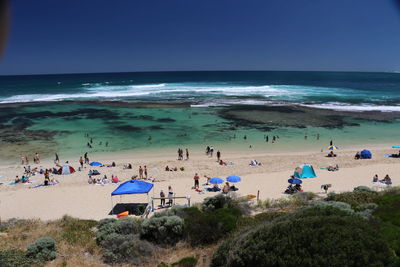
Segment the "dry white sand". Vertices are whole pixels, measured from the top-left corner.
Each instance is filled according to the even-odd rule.
[[[150,192],[149,197],[158,197],[160,190],[167,191],[170,184],[177,196],[191,196],[193,202],[200,202],[206,197],[217,194],[212,192],[199,193],[191,189],[194,183],[193,177],[196,172],[201,176],[200,185],[204,184],[206,180],[203,176],[219,177],[224,178],[230,175],[240,175],[243,181],[235,185],[239,188],[238,194],[243,196],[250,194],[256,195],[260,191],[260,199],[286,197],[283,193],[288,184],[287,180],[296,167],[304,163],[308,163],[313,165],[318,177],[303,180],[303,189],[323,195],[320,188],[322,184],[332,184],[331,192],[351,191],[355,187],[361,185],[373,187],[372,180],[373,175],[378,174],[381,180],[387,173],[392,178],[393,186],[400,186],[400,159],[384,158],[384,153],[395,153],[394,149],[387,149],[387,145],[373,146],[372,152],[374,157],[370,160],[353,160],[356,151],[363,149],[355,147],[337,151],[338,158],[325,158],[326,152],[295,152],[269,153],[253,152],[253,150],[222,153],[222,160],[235,163],[231,166],[220,166],[216,161],[216,157],[210,158],[202,152],[191,151],[191,156],[189,160],[178,161],[175,154],[161,152],[149,154],[125,153],[120,156],[116,154],[103,155],[90,159],[109,164],[114,160],[118,166],[113,168],[101,167],[86,167],[83,171],[74,173],[70,175],[51,175],[61,183],[53,186],[34,188],[29,188],[44,181],[43,175],[38,174],[30,178],[35,182],[29,185],[8,185],[13,181],[15,176],[23,174],[23,167],[19,165],[0,166],[0,179],[3,183],[0,187],[0,220],[6,220],[12,218],[39,218],[43,220],[57,219],[66,214],[75,217],[89,219],[100,219],[108,217],[112,207],[111,192],[116,189],[117,185],[91,185],[87,183],[89,169],[98,169],[101,173],[100,177],[107,175],[109,179],[113,173],[123,180],[128,180],[133,175],[137,175],[139,166],[147,165],[149,176],[161,181],[154,183],[154,189]],[[113,197],[113,205],[118,202],[147,203],[148,195],[126,195],[121,197],[117,196]],[[337,163],[341,169],[335,173],[320,169]],[[173,167],[184,167],[186,171],[169,172],[163,171],[166,165]],[[262,162],[262,166],[253,167],[248,165],[252,158]],[[37,165],[47,169],[55,165],[49,160]],[[68,159],[72,166],[78,169],[78,159]],[[123,170],[122,166],[127,163],[132,163],[133,170]],[[186,204],[186,199],[177,200],[177,204]],[[159,200],[154,202],[159,205]]]

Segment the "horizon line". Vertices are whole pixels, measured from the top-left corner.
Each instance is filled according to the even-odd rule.
[[[106,74],[129,73],[157,73],[180,72],[327,72],[350,73],[396,73],[400,74],[400,71],[395,70],[391,71],[361,71],[353,70],[349,71],[331,70],[155,70],[153,71],[115,71],[93,72],[82,72],[60,73],[46,73],[24,74],[10,74],[4,75],[0,74],[0,77],[21,76],[41,76],[64,75],[75,75],[96,74]]]

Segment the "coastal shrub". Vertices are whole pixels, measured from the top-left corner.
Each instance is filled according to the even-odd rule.
[[[153,217],[174,216],[177,216],[181,218],[184,218],[185,216],[185,208],[187,207],[180,205],[175,205],[168,209],[164,209],[164,210],[159,212],[155,212],[153,215]]]
[[[187,216],[185,219],[185,233],[188,240],[191,245],[201,245],[210,244],[220,239],[233,230],[237,227],[237,223],[240,212],[236,210],[225,208],[221,208],[216,210],[212,212],[204,212],[200,211],[197,207],[190,207],[185,210]]]
[[[171,264],[171,267],[195,267],[197,265],[198,261],[199,260],[195,257],[191,256],[192,257],[185,257],[176,262]]]
[[[350,204],[342,202],[336,201],[318,201],[313,204],[314,207],[323,208],[329,208],[338,209],[343,211],[348,214],[354,214],[354,210],[352,208]]]
[[[355,207],[362,204],[371,203],[375,203],[379,197],[378,193],[374,191],[355,191],[353,192],[346,192],[338,194],[333,193],[329,193],[327,199],[325,200],[331,201],[335,201],[344,202],[349,204],[353,207]]]
[[[134,264],[138,265],[143,263],[147,261],[148,257],[152,255],[156,249],[152,244],[144,240],[140,240],[138,235],[130,234],[124,234],[112,233],[107,235],[102,242],[103,250],[103,254],[104,262],[108,264]]]
[[[25,267],[36,266],[40,264],[40,262],[34,259],[27,257],[25,252],[22,250],[13,249],[9,250],[6,250],[0,251],[0,266],[5,267],[14,267],[16,266],[21,267]]]
[[[322,266],[387,266],[393,263],[393,257],[387,244],[374,225],[372,225],[358,216],[351,215],[344,210],[327,206],[326,207],[316,206],[302,209],[292,214],[280,217],[273,221],[266,223],[237,235],[221,244],[214,255],[211,266]]]
[[[237,195],[233,194],[229,196],[223,194],[219,194],[217,195],[212,197],[208,197],[203,200],[201,207],[202,211],[207,212],[212,212],[218,209],[225,208],[234,209],[240,212],[240,214],[248,214],[251,212],[251,208],[250,201],[246,198],[238,197]]]
[[[124,218],[119,220],[111,219],[105,219],[100,221],[97,227],[98,230],[96,236],[96,240],[98,244],[102,245],[103,240],[109,235],[110,235],[114,233],[124,235],[135,234],[139,234],[140,232],[140,221],[130,218]]]
[[[299,192],[297,193],[292,195],[291,198],[293,206],[299,207],[302,206],[308,205],[310,202],[311,201],[317,197],[317,196],[315,193],[311,192]]]
[[[373,214],[375,217],[379,218],[382,222],[382,232],[384,236],[389,243],[390,246],[394,251],[399,258],[400,256],[400,194],[395,195],[390,193],[382,196],[377,202],[379,206],[378,207]]]
[[[95,246],[94,239],[96,235],[92,229],[97,225],[97,222],[93,220],[85,220],[73,218],[69,216],[64,216],[60,222],[61,228],[62,226],[61,239],[68,244],[82,246],[91,249]]]
[[[42,261],[48,261],[53,260],[55,259],[57,255],[56,250],[56,244],[54,239],[50,237],[42,237],[37,240],[33,243],[28,246],[27,249],[26,255],[31,258],[33,258]]]
[[[366,186],[358,186],[354,188],[353,191],[354,192],[368,192],[372,191],[372,189]]]
[[[183,219],[177,216],[163,216],[161,217],[152,217],[143,221],[141,225],[141,237],[149,241],[159,244],[164,244],[173,245],[177,243],[181,239],[183,235],[184,221]]]

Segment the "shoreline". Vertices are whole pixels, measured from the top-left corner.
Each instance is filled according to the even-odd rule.
[[[154,153],[112,154],[98,155],[92,159],[109,165],[114,160],[118,166],[114,168],[100,167],[87,167],[81,172],[76,172],[70,175],[53,175],[61,184],[47,187],[31,188],[27,185],[6,185],[17,175],[22,175],[22,165],[0,166],[1,180],[4,184],[0,185],[0,212],[2,221],[12,218],[39,218],[43,220],[58,219],[65,214],[84,219],[99,219],[113,217],[108,215],[111,209],[111,192],[118,186],[114,185],[88,185],[87,180],[87,173],[89,169],[98,169],[101,173],[100,178],[105,174],[110,178],[113,173],[123,180],[127,180],[133,175],[138,173],[138,166],[148,165],[149,177],[155,178],[161,182],[154,182],[154,189],[150,192],[149,197],[158,197],[160,190],[166,190],[170,184],[177,196],[191,196],[193,203],[201,202],[204,198],[217,194],[212,192],[207,192],[200,194],[192,190],[194,173],[199,173],[201,188],[205,181],[204,175],[224,178],[230,175],[240,175],[244,180],[235,186],[239,187],[238,195],[243,196],[250,194],[256,195],[259,189],[261,199],[286,197],[283,193],[288,184],[287,180],[296,167],[304,163],[308,163],[313,165],[318,177],[303,180],[303,187],[305,191],[321,194],[320,184],[332,183],[332,190],[337,192],[348,191],[359,185],[374,186],[371,182],[373,176],[376,172],[381,180],[385,174],[391,175],[394,187],[400,185],[400,181],[396,176],[400,169],[398,165],[399,159],[383,157],[383,153],[393,153],[398,152],[386,145],[382,144],[374,147],[370,146],[373,156],[372,160],[353,160],[354,152],[360,150],[360,146],[348,147],[342,150],[334,151],[338,154],[338,158],[326,158],[327,151],[321,152],[300,151],[260,152],[250,152],[222,150],[222,160],[235,163],[231,166],[220,166],[216,161],[215,154],[213,158],[208,157],[201,151],[192,151],[189,160],[177,161],[176,152],[172,154],[168,152]],[[121,197],[122,201],[147,203],[147,196],[130,195]],[[330,172],[320,169],[337,163],[340,167],[339,172]],[[186,171],[170,172],[163,171],[166,165],[173,167],[184,167]],[[252,167],[247,164],[253,159],[262,162],[262,166]],[[36,184],[43,182],[43,175],[32,176]],[[45,160],[40,164],[47,168],[54,165],[51,160]],[[122,166],[127,163],[133,163],[133,170],[123,170]],[[78,158],[69,160],[72,166],[78,169]],[[187,200],[181,200],[177,204],[185,204]],[[119,198],[115,198],[114,205]]]

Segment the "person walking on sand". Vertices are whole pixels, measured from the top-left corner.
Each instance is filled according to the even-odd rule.
[[[59,162],[59,157],[57,153],[55,153],[55,159],[54,161],[57,165]]]
[[[148,178],[148,174],[146,164],[144,167],[144,175],[146,179]]]
[[[82,169],[83,167],[84,161],[82,157],[82,155],[79,160],[79,162]]]
[[[186,147],[186,160],[189,160],[189,151]]]
[[[199,178],[200,178],[198,174],[199,173],[195,173],[194,178],[194,189],[198,189],[199,187]]]
[[[139,179],[143,179],[143,169],[141,165],[139,168]]]
[[[214,148],[213,146],[210,146],[210,157],[212,157],[213,156]]]
[[[217,162],[219,162],[221,157],[221,153],[218,149],[217,154]]]

